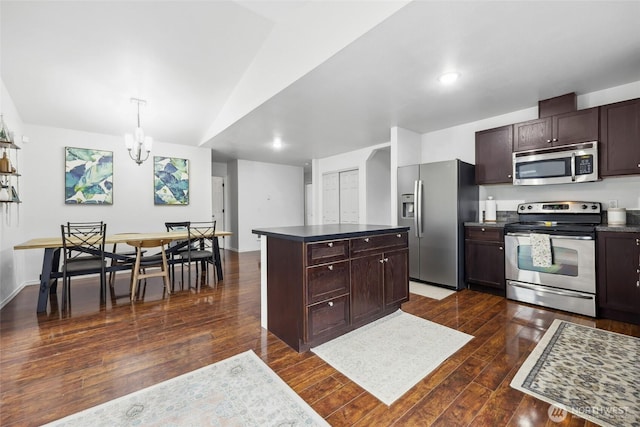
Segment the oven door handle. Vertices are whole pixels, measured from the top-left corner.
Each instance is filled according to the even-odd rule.
[[[574,182],[576,181],[576,156],[575,152],[572,152],[571,157],[571,181]]]
[[[551,240],[552,239],[569,240],[594,240],[592,236],[572,236],[554,235],[550,235]],[[516,233],[510,232],[506,234],[508,235],[506,236],[522,237],[530,237],[530,233]]]
[[[526,289],[565,296],[584,299],[593,299],[594,296],[565,290],[563,291],[555,290],[544,287],[537,286],[533,285],[527,285],[510,281],[508,284],[514,287],[518,287]]]

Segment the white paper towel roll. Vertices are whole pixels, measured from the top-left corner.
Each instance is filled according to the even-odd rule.
[[[494,198],[490,195],[485,203],[485,221],[488,222],[495,222],[496,220],[496,201],[492,199]]]

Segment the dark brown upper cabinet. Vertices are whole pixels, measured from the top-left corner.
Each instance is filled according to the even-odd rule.
[[[514,124],[513,151],[519,151],[550,147],[590,141],[597,141],[599,134],[599,107],[590,108]]]
[[[600,142],[599,171],[601,176],[612,176],[640,174],[640,98],[606,105],[600,107]]]
[[[513,124],[492,129],[476,132],[475,137],[475,182],[479,185],[485,184],[512,183],[512,162],[513,140]]]

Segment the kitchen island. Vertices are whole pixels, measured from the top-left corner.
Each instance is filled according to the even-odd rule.
[[[353,224],[332,224],[327,225],[302,226],[254,229],[253,233],[262,236],[261,321],[263,326],[297,351],[302,352],[373,321],[395,311],[409,298],[408,253],[408,227]]]

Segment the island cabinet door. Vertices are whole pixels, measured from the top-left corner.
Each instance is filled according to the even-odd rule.
[[[379,253],[374,255],[351,259],[351,320],[353,326],[357,325],[380,314],[383,310],[383,254]]]
[[[389,252],[384,253],[384,297],[385,307],[389,308],[409,300],[409,280],[408,257],[408,249]]]

